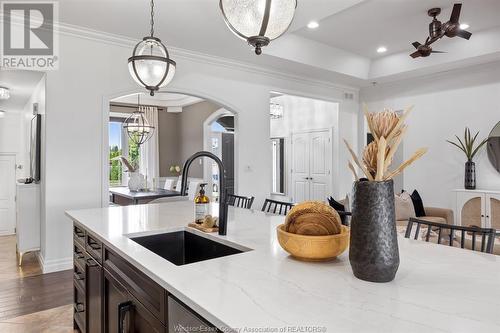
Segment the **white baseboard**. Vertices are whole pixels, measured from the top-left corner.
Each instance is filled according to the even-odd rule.
[[[4,236],[15,235],[15,229],[7,229],[9,230],[0,231],[0,236]]]
[[[45,274],[60,271],[71,269],[73,266],[73,259],[72,257],[60,259],[45,260],[40,251],[37,254],[37,258],[39,262],[42,269],[43,274]]]

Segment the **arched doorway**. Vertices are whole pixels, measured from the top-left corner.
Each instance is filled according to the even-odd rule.
[[[236,185],[235,168],[235,114],[224,108],[220,108],[206,119],[204,123],[204,150],[208,151],[213,153],[221,159],[225,167],[226,173],[226,193],[234,194]],[[217,165],[213,162],[205,163],[204,178],[209,181],[208,186],[217,197],[218,191],[217,187],[218,181],[218,172]]]
[[[223,114],[220,110],[224,110],[226,116],[231,115],[231,125],[224,123],[222,124],[227,127],[231,126],[233,149],[234,153],[234,123],[235,115],[229,108],[211,100],[188,94],[181,93],[159,92],[152,98],[141,91],[114,96],[103,106],[104,112],[104,121],[110,123],[115,121],[114,127],[120,120],[115,117],[121,113],[122,121],[126,115],[126,106],[132,113],[137,107],[137,95],[140,94],[141,104],[158,107],[158,147],[159,153],[157,157],[158,173],[152,176],[148,171],[148,178],[147,188],[162,188],[168,178],[176,183],[180,173],[170,171],[172,166],[182,167],[185,160],[194,153],[201,150],[210,150],[205,143],[206,132],[205,126],[208,119],[219,119]],[[107,205],[107,201],[110,186],[117,186],[110,177],[113,171],[116,176],[116,171],[111,169],[110,152],[117,147],[111,147],[112,138],[110,136],[112,132],[111,126],[103,126],[103,142],[105,167],[103,176],[103,206]],[[200,183],[206,183],[210,184],[208,188],[213,189],[213,179],[218,180],[218,176],[205,171],[207,165],[211,164],[210,159],[204,159],[192,164],[189,176]],[[230,191],[234,191],[235,183],[234,154],[232,156],[231,170],[226,172],[231,178],[229,183]],[[126,176],[118,186],[126,186]],[[126,135],[121,134],[121,138],[126,140]],[[226,160],[229,154],[225,153]]]

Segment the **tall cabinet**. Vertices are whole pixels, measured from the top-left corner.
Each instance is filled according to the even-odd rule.
[[[455,206],[454,211],[456,220],[455,223],[462,226],[474,225],[486,228],[494,228],[500,231],[500,191],[488,190],[472,190],[459,189],[454,190],[455,202]]]

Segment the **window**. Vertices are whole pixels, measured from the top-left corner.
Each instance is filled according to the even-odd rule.
[[[121,156],[127,158],[132,165],[139,165],[140,153],[139,146],[133,142],[123,128],[123,122],[126,118],[125,116],[121,117],[113,116],[109,122],[109,187],[126,185],[128,178],[127,171],[120,160],[114,158]]]
[[[280,194],[285,195],[285,140],[284,138],[271,138],[272,152],[272,192],[275,194]]]

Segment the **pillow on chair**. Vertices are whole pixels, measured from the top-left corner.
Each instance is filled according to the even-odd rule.
[[[420,195],[416,189],[415,189],[411,195],[411,200],[412,200],[415,212],[415,213],[417,217],[426,216],[426,215],[422,199]]]
[[[400,195],[395,195],[395,203],[396,221],[407,221],[411,217],[416,217],[416,214],[411,196],[407,192],[403,191]]]

